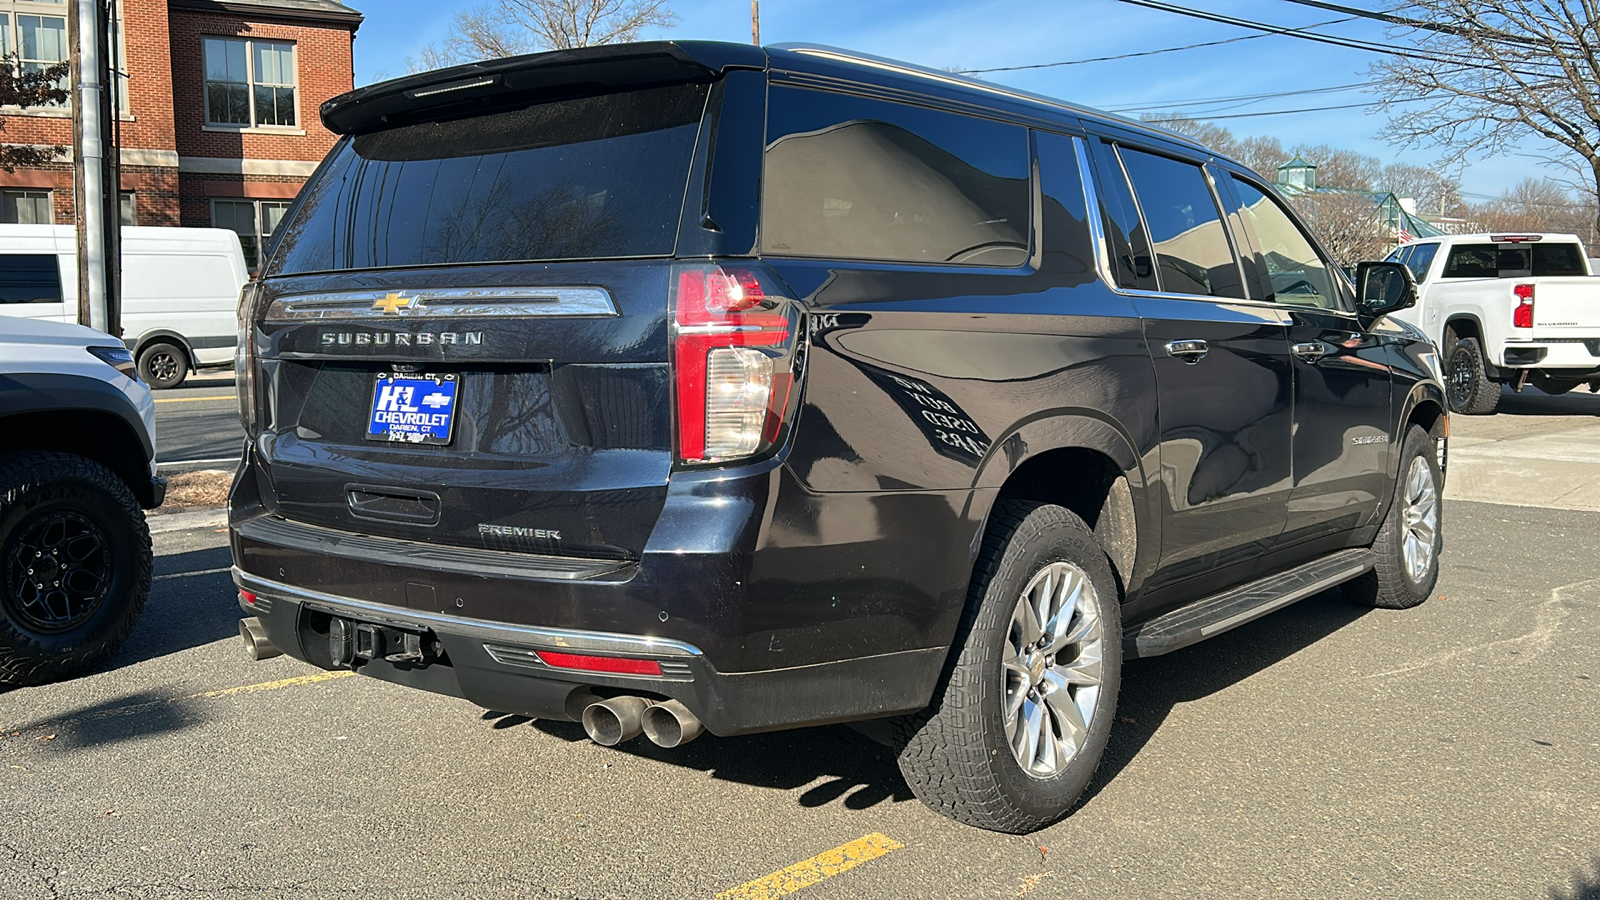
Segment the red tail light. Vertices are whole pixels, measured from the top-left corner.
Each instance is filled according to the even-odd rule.
[[[257,594],[248,591],[240,590],[239,593],[239,598],[249,605],[255,605],[257,600]]]
[[[632,675],[661,675],[662,671],[659,662],[652,660],[572,654],[550,651],[535,651],[541,660],[550,666],[558,668]]]
[[[788,417],[797,364],[800,323],[798,307],[772,275],[757,264],[678,264],[673,272],[673,359],[677,430],[677,456],[680,462],[694,464],[749,458],[770,450],[777,442]]]
[[[1534,298],[1534,284],[1518,284],[1513,287],[1514,295],[1518,301],[1513,312],[1513,326],[1519,328],[1533,328]]]

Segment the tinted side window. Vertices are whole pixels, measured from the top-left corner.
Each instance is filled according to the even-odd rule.
[[[60,272],[56,256],[52,254],[0,254],[0,303],[59,303],[63,301]]]
[[[1270,195],[1246,182],[1234,178],[1234,183],[1271,283],[1273,294],[1268,300],[1329,309],[1340,309],[1340,304],[1331,273],[1314,247],[1294,221]]]
[[[1414,251],[1406,258],[1406,263],[1413,273],[1415,279],[1420,283],[1425,280],[1432,263],[1438,252],[1439,245],[1432,243],[1415,245]]]
[[[1461,244],[1453,247],[1448,257],[1441,278],[1498,278],[1499,266],[1499,254],[1495,244]]]
[[[1072,285],[1094,279],[1093,247],[1087,221],[1086,203],[1078,157],[1079,139],[1051,133],[1035,132],[1043,201],[1041,245],[1044,271],[1072,277],[1066,280]]]
[[[1123,147],[1120,152],[1153,243],[1161,289],[1167,292],[1240,298],[1245,298],[1240,272],[1215,201],[1199,166]]]
[[[1532,245],[1532,275],[1536,277],[1562,277],[1583,276],[1587,274],[1578,244],[1568,243],[1555,243],[1551,244],[1537,243]]]
[[[1010,267],[1024,264],[1029,256],[1029,158],[1027,131],[1023,127],[896,103],[801,89],[775,88],[771,91],[762,201],[762,250],[773,255]]]
[[[1405,262],[1415,248],[1415,245],[1407,244],[1397,248],[1386,257],[1384,261],[1395,262]]]
[[[1096,178],[1106,239],[1117,284],[1124,289],[1159,290],[1147,234],[1140,219],[1124,172],[1112,146],[1100,141],[1093,141]]]

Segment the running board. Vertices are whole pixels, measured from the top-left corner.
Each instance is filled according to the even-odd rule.
[[[1124,657],[1128,659],[1163,655],[1247,623],[1299,600],[1354,578],[1374,567],[1375,558],[1369,549],[1352,549],[1338,552],[1291,570],[1263,578],[1184,606],[1131,627],[1124,635]]]

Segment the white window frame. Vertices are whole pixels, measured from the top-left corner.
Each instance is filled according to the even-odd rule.
[[[302,92],[298,77],[298,42],[292,40],[247,38],[227,35],[201,35],[201,100],[205,118],[202,129],[214,131],[252,132],[257,131],[290,134],[304,134],[301,101]],[[206,76],[206,46],[212,41],[243,44],[246,73],[245,87],[248,100],[250,123],[217,122],[210,118],[208,87],[212,83]],[[259,125],[255,101],[255,89],[258,85],[270,87],[291,87],[294,92],[294,125]],[[256,43],[289,45],[293,81],[288,84],[270,84],[256,81],[254,50]]]
[[[46,203],[49,213],[47,222],[33,224],[55,224],[54,191],[50,189],[32,188],[6,188],[0,189],[0,210],[4,207],[3,197],[10,194],[37,195],[42,195]],[[35,195],[32,199],[38,199]]]
[[[37,64],[52,65],[69,61],[73,38],[67,26],[69,21],[67,4],[71,0],[0,0],[0,29],[4,29],[5,33],[0,42],[8,50],[8,54],[15,54],[18,64]],[[18,15],[34,15],[61,20],[65,43],[66,58],[59,60],[24,60],[22,56],[22,36],[17,20]],[[68,114],[70,101],[58,105],[50,104],[28,107],[23,109],[47,111],[58,114]]]
[[[210,220],[213,227],[228,227],[215,224],[217,220],[216,211],[218,203],[239,204],[248,204],[252,206],[253,235],[239,235],[243,237],[251,237],[255,242],[257,259],[253,265],[247,257],[246,264],[253,271],[262,264],[267,244],[271,237],[271,232],[263,233],[263,204],[281,205],[286,213],[291,200],[259,199],[239,197],[217,197],[210,200]]]

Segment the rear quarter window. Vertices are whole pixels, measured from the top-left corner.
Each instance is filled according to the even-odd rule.
[[[1020,126],[904,104],[812,90],[777,87],[771,90],[762,200],[762,251],[774,256],[1013,267],[1025,264],[1030,254],[1030,198],[1027,130]]]

